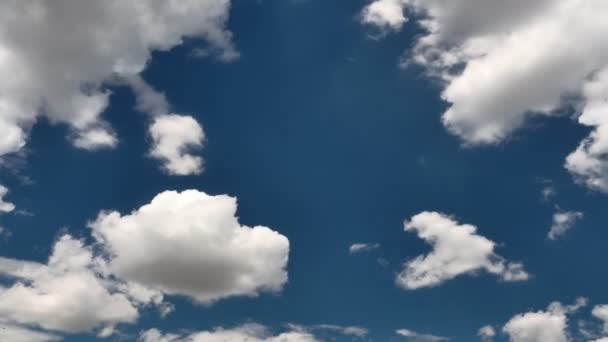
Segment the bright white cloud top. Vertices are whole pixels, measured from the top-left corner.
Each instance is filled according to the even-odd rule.
[[[556,116],[570,105],[576,108],[579,123],[595,128],[593,132],[567,159],[566,166],[579,182],[593,189],[608,192],[608,160],[604,157],[608,151],[608,104],[605,97],[608,86],[608,42],[604,38],[608,30],[608,3],[602,0],[579,1],[575,0],[509,1],[493,0],[489,1],[469,0],[444,1],[440,0],[375,0],[362,11],[362,22],[399,31],[408,15],[422,18],[418,22],[427,32],[415,42],[412,55],[407,59],[426,67],[430,74],[442,80],[445,86],[441,96],[450,106],[443,114],[442,120],[446,128],[469,144],[494,144],[506,140],[532,116]]]
[[[460,224],[450,217],[436,212],[423,212],[414,216],[405,223],[405,231],[415,233],[433,247],[432,251],[426,255],[421,255],[406,263],[403,270],[397,275],[396,282],[400,287],[411,290],[426,287],[438,286],[446,281],[461,275],[484,271],[498,276],[505,281],[524,281],[530,277],[521,263],[509,262],[494,252],[496,244],[492,241],[476,233],[478,227],[468,224]]]
[[[116,146],[118,139],[109,124],[103,120],[102,113],[108,108],[111,91],[106,87],[109,83],[138,76],[145,68],[153,51],[165,51],[183,43],[186,38],[204,39],[217,57],[223,60],[231,60],[239,56],[231,43],[231,35],[224,27],[230,8],[230,0],[147,0],[134,2],[117,0],[101,1],[59,0],[55,1],[9,0],[0,5],[0,73],[11,76],[0,79],[0,155],[18,151],[26,144],[28,132],[38,118],[44,117],[53,123],[67,124],[72,130],[71,138],[75,146],[89,150]]]
[[[603,321],[605,323],[604,324],[603,328],[605,333],[608,334],[608,305],[597,305],[593,308],[592,315],[595,317]]]
[[[168,294],[188,296],[203,303],[211,303],[219,299],[239,295],[255,296],[261,291],[280,291],[287,280],[286,268],[289,250],[289,240],[284,236],[264,226],[249,227],[240,225],[236,216],[236,199],[225,195],[213,196],[194,190],[188,190],[183,192],[167,191],[159,194],[148,204],[124,216],[117,212],[102,213],[90,226],[96,239],[111,256],[109,263],[110,271],[122,278]]]

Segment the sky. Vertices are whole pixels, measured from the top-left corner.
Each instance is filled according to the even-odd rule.
[[[0,207],[0,341],[137,341],[146,342],[255,341],[288,342],[339,341],[500,341],[529,342],[608,341],[608,275],[605,262],[608,239],[608,59],[608,3],[601,0],[500,1],[496,0],[197,0],[79,1],[6,0],[0,3]]]

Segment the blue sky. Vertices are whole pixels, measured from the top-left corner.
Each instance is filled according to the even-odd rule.
[[[605,98],[608,87],[604,17],[608,6],[597,0],[575,11],[577,1],[512,2],[460,0],[449,6],[438,0],[319,1],[221,0],[126,3],[65,0],[45,3],[27,0],[0,4],[0,72],[8,76],[0,84],[0,281],[0,341],[246,341],[556,341],[605,341],[608,337],[608,275],[605,271],[608,212],[608,141]]]

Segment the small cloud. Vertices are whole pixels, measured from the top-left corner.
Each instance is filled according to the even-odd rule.
[[[445,337],[428,334],[419,333],[408,329],[396,329],[396,334],[402,337],[406,337],[409,341],[420,342],[435,342],[448,341],[450,338]]]
[[[351,254],[355,254],[372,251],[380,247],[380,243],[353,243],[349,248],[349,253]]]
[[[547,236],[551,240],[555,240],[563,235],[574,226],[576,222],[583,218],[584,214],[578,211],[561,211],[558,207],[557,211],[553,215],[553,221]]]

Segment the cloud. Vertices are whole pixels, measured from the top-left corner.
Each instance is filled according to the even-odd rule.
[[[364,8],[361,17],[361,21],[366,24],[377,26],[384,30],[391,30],[396,31],[400,30],[403,25],[406,21],[406,19],[403,14],[403,7],[402,0],[379,0],[373,2]]]
[[[90,223],[95,238],[103,249],[110,255],[109,270],[121,278],[167,294],[188,296],[202,303],[210,303],[226,297],[245,295],[254,296],[263,291],[280,291],[287,280],[286,268],[290,243],[286,237],[266,227],[258,226],[252,228],[239,224],[236,214],[237,205],[236,199],[225,195],[213,196],[194,190],[187,190],[182,192],[168,191],[159,194],[149,203],[127,215],[116,212],[102,212],[96,220]]]
[[[435,342],[448,341],[450,338],[426,334],[422,334],[411,330],[405,329],[399,329],[395,331],[397,335],[407,338],[409,341],[418,342]]]
[[[15,282],[8,288],[0,287],[0,322],[8,322],[39,327],[47,330],[72,333],[88,331],[103,325],[134,322],[138,316],[138,312],[125,294],[119,292],[110,285],[100,272],[100,261],[94,258],[91,250],[68,234],[57,240],[47,264],[4,258],[0,258],[0,274],[11,277]]]
[[[0,37],[0,74],[12,76],[0,79],[0,155],[18,151],[25,145],[30,128],[41,116],[53,123],[67,124],[71,130],[70,137],[75,146],[89,150],[116,146],[117,138],[101,115],[108,108],[111,91],[107,88],[115,79],[137,77],[146,67],[153,51],[166,51],[183,43],[186,38],[203,39],[218,58],[227,61],[239,57],[232,44],[231,33],[225,29],[230,7],[230,0],[147,0],[134,2],[117,0],[97,1],[63,0],[51,1],[23,0],[19,1],[5,1],[0,4],[0,31],[5,33]]]
[[[494,328],[490,325],[487,325],[482,327],[478,330],[477,336],[484,342],[492,341],[495,336],[496,336],[496,332]]]
[[[427,32],[417,39],[406,63],[416,63],[425,67],[430,75],[440,80],[444,88],[440,97],[450,105],[442,116],[442,122],[449,131],[470,145],[495,144],[507,139],[533,116],[557,116],[573,107],[581,124],[594,127],[594,132],[567,158],[566,166],[579,182],[593,189],[608,192],[608,161],[605,157],[608,147],[608,134],[605,93],[608,88],[608,43],[604,38],[608,29],[605,18],[608,13],[608,3],[602,0],[589,0],[582,7],[578,0],[503,1],[497,0],[405,0],[395,1],[377,0],[368,5],[361,13],[374,13],[373,19],[365,21],[381,27],[389,25],[395,29],[399,29],[405,19],[397,19],[400,12],[417,19],[417,23]],[[388,8],[389,3],[391,10],[373,10],[377,8]]]
[[[604,322],[604,326],[603,328],[605,333],[608,333],[608,305],[597,305],[593,308],[592,313],[592,315],[597,318],[603,321]]]
[[[319,341],[312,335],[306,332],[292,330],[275,335],[271,334],[267,328],[261,325],[253,323],[249,323],[230,329],[218,328],[208,331],[194,332],[187,335],[171,334],[164,334],[156,329],[151,329],[141,333],[140,338],[140,342],[175,342],[179,341],[190,342],[219,342],[223,341],[240,342],[315,342]]]
[[[358,337],[365,337],[369,333],[368,329],[362,327],[354,326],[343,326],[331,324],[321,324],[313,327],[319,329],[327,330],[337,332],[343,335]]]
[[[565,306],[558,302],[551,303],[546,311],[529,312],[516,315],[507,322],[503,328],[503,332],[509,335],[512,342],[532,342],[541,341],[564,342],[569,341],[567,330],[568,324],[568,319],[567,315],[575,312],[587,304],[586,298],[578,298],[576,304]]]
[[[171,114],[156,117],[149,129],[153,142],[153,146],[150,153],[151,156],[164,162],[164,168],[170,175],[185,175],[200,174],[203,168],[202,159],[187,152],[188,150],[201,147],[205,137],[203,130],[196,120],[189,116],[183,116]]]
[[[18,325],[8,325],[0,322],[0,341],[15,342],[44,342],[59,341],[60,337],[56,335],[49,333],[41,332],[17,326]]]
[[[555,240],[566,233],[566,232],[572,228],[577,221],[583,218],[583,213],[576,211],[563,211],[559,210],[553,214],[553,222],[548,233],[547,237],[552,240]]]
[[[349,253],[351,254],[355,254],[372,251],[380,247],[380,244],[376,243],[353,243],[349,248]]]
[[[552,181],[550,180],[543,180],[542,197],[545,202],[548,202],[552,200],[557,194],[557,190]]]
[[[2,185],[0,185],[0,213],[7,213],[11,212],[15,209],[15,205],[12,203],[4,201],[3,197],[9,192],[8,188]]]
[[[405,231],[415,233],[434,248],[429,254],[419,256],[405,264],[403,269],[397,276],[397,284],[406,289],[413,289],[436,286],[459,275],[468,274],[484,270],[490,273],[498,275],[505,281],[520,281],[527,280],[529,276],[520,263],[508,262],[494,252],[495,243],[482,236],[476,234],[477,227],[467,224],[461,225],[448,216],[435,212],[423,212],[414,216],[405,223]]]

